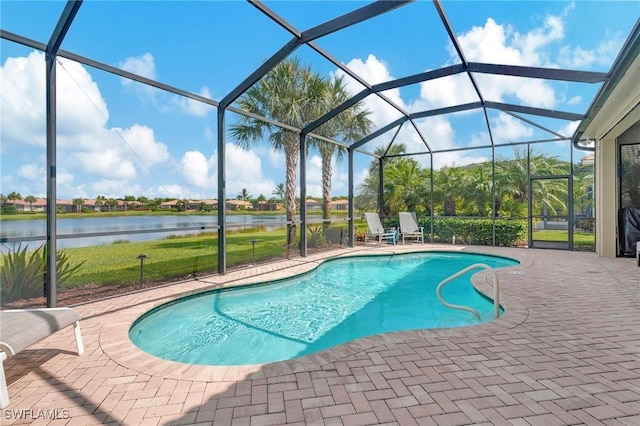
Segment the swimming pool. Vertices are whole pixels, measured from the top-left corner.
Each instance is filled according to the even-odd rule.
[[[474,263],[484,263],[493,268],[517,265],[517,261],[507,258],[467,253],[437,252],[347,257],[329,260],[310,272],[280,281],[237,288],[214,290],[179,299],[159,306],[146,313],[134,322],[129,333],[132,342],[144,351],[161,358],[185,363],[205,365],[238,365],[259,364],[290,359],[315,352],[362,337],[393,331],[434,328],[457,327],[491,321],[493,313],[493,303],[474,290],[470,282],[471,273],[463,275],[443,288],[442,295],[448,302],[473,307],[481,314],[480,322],[468,312],[446,308],[437,300],[435,288],[441,280]]]

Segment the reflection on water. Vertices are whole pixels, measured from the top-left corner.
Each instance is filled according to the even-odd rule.
[[[82,247],[113,243],[114,241],[125,240],[132,242],[150,241],[165,238],[171,235],[180,235],[197,234],[203,232],[217,232],[217,215],[185,216],[168,215],[166,216],[132,216],[69,218],[58,217],[57,224],[57,233],[59,237],[57,244],[58,248]],[[8,220],[0,222],[0,238],[28,238],[40,237],[35,241],[21,241],[22,247],[36,248],[46,240],[46,219],[36,220]],[[259,227],[268,231],[278,229],[286,226],[286,215],[227,215],[227,225],[230,230],[245,229]],[[0,248],[0,252],[5,253],[18,242],[3,242]],[[86,237],[74,237],[81,234],[118,233],[122,234],[110,235],[93,235]],[[175,228],[188,228],[183,231]],[[137,231],[141,233],[127,233]]]

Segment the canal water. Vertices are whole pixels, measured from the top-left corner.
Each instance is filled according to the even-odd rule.
[[[72,218],[57,217],[58,248],[91,246],[111,243],[118,240],[127,240],[131,242],[149,241],[166,238],[171,235],[179,235],[196,234],[202,232],[217,232],[217,214],[187,216],[183,215],[149,216],[126,216],[104,217]],[[3,242],[0,247],[0,252],[4,253],[16,243],[6,241],[7,238],[14,239],[20,239],[24,238],[29,241],[22,241],[22,247],[28,246],[34,248],[42,244],[46,238],[46,219],[39,220],[5,220],[0,223],[0,238]],[[286,215],[226,215],[228,230],[246,229],[260,227],[267,230],[275,230],[286,226]],[[94,235],[108,232],[109,235]]]

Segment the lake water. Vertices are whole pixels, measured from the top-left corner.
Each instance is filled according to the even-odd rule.
[[[149,241],[165,238],[171,235],[177,235],[196,234],[202,232],[217,232],[217,214],[188,216],[184,215],[148,216],[127,216],[105,217],[71,218],[57,217],[58,248],[75,247],[83,247],[111,243],[117,240],[127,240],[131,242]],[[7,220],[0,222],[0,237],[2,241],[0,252],[5,253],[14,243],[14,239],[27,239],[21,244],[36,247],[46,240],[46,219],[41,220]],[[232,230],[262,227],[267,230],[275,230],[286,226],[286,215],[226,215],[228,229]]]

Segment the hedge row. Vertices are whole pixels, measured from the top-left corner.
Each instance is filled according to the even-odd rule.
[[[443,218],[433,218],[433,238],[434,242],[452,242],[454,234],[459,241],[460,237],[466,244],[481,245],[493,245],[493,222],[489,219],[477,219]],[[527,224],[526,220],[516,219],[495,219],[495,245],[511,246],[515,243],[526,238],[526,234]],[[431,231],[431,218],[423,218],[418,220],[420,226],[424,227],[425,240],[429,240],[429,236]],[[384,221],[385,227],[399,227],[398,219],[391,218]]]

